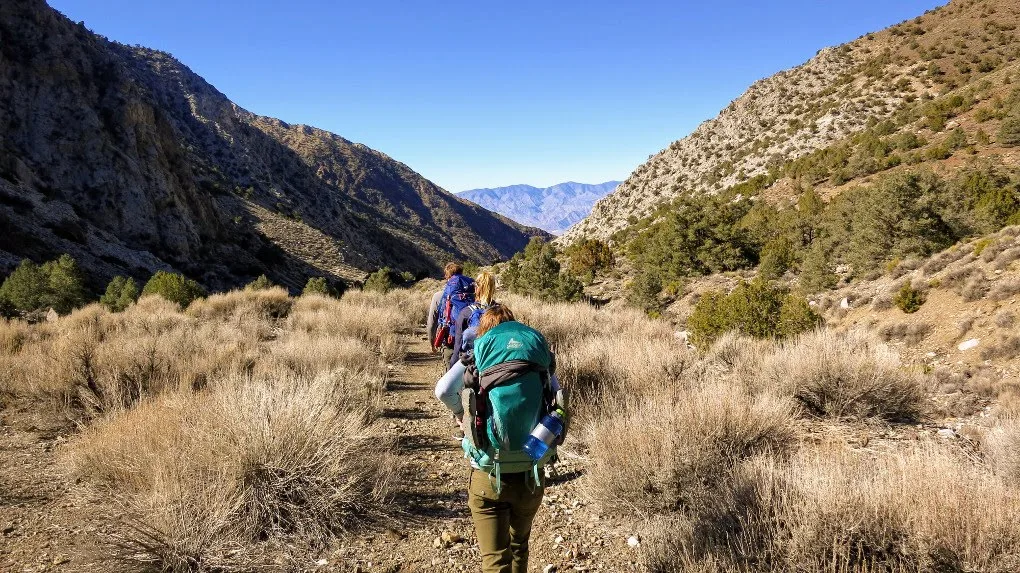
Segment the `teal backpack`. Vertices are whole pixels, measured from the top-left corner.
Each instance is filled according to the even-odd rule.
[[[494,488],[499,491],[501,473],[531,472],[536,486],[541,483],[539,471],[556,453],[552,446],[540,460],[534,460],[522,449],[525,442],[542,417],[557,407],[565,407],[563,393],[553,392],[550,370],[554,368],[554,359],[543,336],[537,331],[518,322],[510,321],[498,325],[476,339],[474,345],[474,364],[469,366],[464,390],[467,402],[464,421],[465,436],[461,443],[466,455],[481,469],[495,478]]]

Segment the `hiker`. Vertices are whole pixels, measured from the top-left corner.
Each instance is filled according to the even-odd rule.
[[[494,303],[481,315],[472,352],[463,354],[457,366],[436,383],[435,394],[451,410],[463,429],[462,447],[472,467],[468,485],[468,502],[481,553],[483,573],[523,573],[527,571],[531,527],[544,495],[545,478],[543,468],[555,454],[555,446],[562,443],[565,428],[557,436],[550,434],[548,449],[534,459],[525,448],[532,433],[555,412],[565,421],[566,397],[554,375],[555,360],[544,337],[537,331],[516,321],[509,308]]]
[[[431,353],[436,354],[439,350],[432,344],[436,339],[436,335],[439,324],[439,304],[443,294],[443,290],[438,290],[432,296],[428,312],[426,328],[427,332],[427,339],[430,343]],[[446,279],[450,279],[447,275]]]
[[[463,267],[459,264],[451,262],[445,266],[444,271],[446,282],[444,289],[438,304],[438,325],[432,343],[433,350],[442,350],[443,363],[449,366],[455,363],[454,359],[458,354],[454,349],[454,343],[457,334],[455,320],[464,309],[475,301],[475,289],[474,280],[463,275]]]
[[[481,271],[475,281],[475,301],[459,313],[454,322],[455,332],[452,357],[449,361],[449,367],[452,368],[462,353],[470,351],[477,335],[477,330],[481,317],[485,311],[493,305],[496,286],[496,281],[494,275],[487,271]]]

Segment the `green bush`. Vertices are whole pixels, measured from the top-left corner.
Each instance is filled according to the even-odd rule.
[[[137,300],[139,293],[137,285],[133,278],[127,278],[118,275],[114,277],[108,285],[106,290],[100,299],[100,303],[104,305],[112,312],[120,312],[126,309]]]
[[[183,308],[188,306],[193,301],[206,295],[206,291],[196,282],[180,274],[163,271],[157,271],[143,287],[142,295],[156,295],[179,305]]]
[[[393,289],[395,285],[391,275],[393,271],[388,267],[383,267],[369,275],[364,285],[364,290],[386,293]]]
[[[926,300],[926,295],[921,289],[914,289],[910,283],[906,281],[898,291],[894,299],[896,306],[906,313],[913,313],[920,309]]]
[[[757,261],[753,237],[741,221],[751,211],[752,202],[745,199],[700,196],[683,198],[655,212],[644,230],[640,230],[627,247],[627,256],[637,268],[655,269],[665,284],[688,277],[752,267]]]
[[[688,321],[688,328],[692,331],[693,341],[699,346],[707,346],[725,332],[734,331],[757,338],[785,338],[811,329],[818,325],[821,319],[802,298],[790,294],[784,289],[762,279],[757,279],[749,283],[743,281],[728,295],[718,291],[712,291],[702,295]]]
[[[330,285],[326,278],[322,277],[311,277],[307,282],[302,292],[303,295],[317,294],[325,296],[338,297],[343,291]]]
[[[796,255],[794,245],[788,237],[779,236],[766,243],[761,252],[759,268],[759,273],[765,280],[775,280],[783,276],[793,265]]]
[[[517,253],[506,265],[502,275],[502,282],[510,292],[533,296],[546,301],[577,301],[583,297],[583,286],[578,279],[568,272],[561,272],[561,266],[557,258],[558,253],[554,245],[543,240],[539,237],[533,237],[523,252]]]
[[[244,290],[249,291],[267,290],[277,286],[265,274],[261,274],[255,279],[244,287]]]
[[[480,271],[480,268],[478,264],[471,261],[465,261],[462,266],[464,275],[472,278],[477,277]]]
[[[659,295],[663,288],[661,279],[655,269],[642,269],[629,285],[626,296],[628,304],[643,311],[652,316],[657,316],[661,313],[662,305]]]
[[[998,142],[1003,145],[1008,146],[1013,146],[1020,145],[1020,114],[1014,113],[1007,116],[1002,122],[998,134]]]
[[[27,312],[48,308],[52,308],[63,315],[85,304],[86,295],[82,273],[73,258],[65,254],[53,261],[49,261],[40,266],[27,259],[23,260],[14,272],[0,286],[0,297],[6,300],[10,306],[20,311]]]
[[[15,270],[4,281],[0,288],[0,297],[7,301],[14,308],[21,311],[32,311],[42,308],[42,299],[48,286],[46,278],[40,267],[30,260],[24,259]]]
[[[568,261],[568,270],[575,275],[593,277],[600,273],[611,269],[615,263],[615,258],[610,247],[606,242],[596,239],[584,239],[567,247],[564,252]]]

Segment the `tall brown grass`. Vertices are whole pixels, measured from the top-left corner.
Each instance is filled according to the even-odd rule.
[[[86,492],[97,497],[113,520],[125,516],[130,526],[114,540],[119,559],[163,571],[220,571],[278,569],[274,562],[287,547],[318,547],[339,536],[395,513],[389,504],[397,465],[389,442],[370,426],[379,414],[388,371],[406,351],[399,334],[411,331],[423,313],[421,296],[397,291],[386,295],[351,292],[340,300],[317,296],[291,298],[282,288],[217,294],[194,302],[185,311],[157,297],[145,297],[120,314],[95,304],[51,323],[0,322],[0,398],[46,404],[86,428],[72,443],[67,456],[71,469]]]
[[[121,558],[169,571],[217,570],[243,570],[262,565],[256,544],[273,538],[317,548],[333,536],[387,516],[395,465],[387,442],[369,431],[368,424],[377,411],[377,396],[366,395],[366,388],[374,386],[359,373],[339,370],[309,378],[278,376],[259,380],[237,376],[215,381],[204,394],[173,394],[143,403],[132,410],[88,428],[73,444],[69,458],[75,475],[86,481],[96,494],[114,500],[116,513],[125,513],[131,526],[128,535],[120,540]]]
[[[840,333],[820,331],[807,334],[783,344],[761,362],[757,383],[780,394],[793,396],[808,413],[818,416],[847,419],[915,420],[925,413],[930,389],[929,381],[923,376],[904,367],[895,351],[877,341],[869,334],[859,331]]]
[[[877,454],[836,449],[806,448],[787,461],[761,455],[746,462],[730,481],[716,484],[720,492],[715,503],[698,513],[661,518],[649,542],[645,560],[651,572],[717,571],[722,572],[915,572],[974,571],[1006,573],[1020,568],[1020,531],[1014,526],[1020,515],[1020,497],[1014,486],[959,454],[936,446],[918,446],[893,454]]]
[[[1013,571],[1020,567],[1020,531],[1014,525],[1020,514],[1020,492],[1010,485],[1016,462],[1016,433],[1004,427],[987,439],[988,464],[952,444],[887,443],[879,450],[853,450],[843,436],[882,434],[884,427],[912,424],[930,414],[932,383],[924,373],[903,364],[895,352],[871,334],[819,330],[782,343],[755,341],[730,333],[702,353],[687,349],[664,323],[625,313],[538,303],[510,296],[507,301],[521,320],[542,330],[557,345],[560,379],[575,391],[574,415],[580,408],[581,431],[575,430],[571,439],[584,441],[589,458],[583,489],[589,498],[609,513],[629,513],[645,522],[641,557],[650,572],[872,572]]]

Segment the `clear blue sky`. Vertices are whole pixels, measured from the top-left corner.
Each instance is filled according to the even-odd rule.
[[[808,60],[821,47],[835,45],[912,17],[945,2],[937,0],[866,0],[564,1],[363,0],[356,2],[324,0],[50,0],[51,5],[94,31],[123,43],[143,45],[172,53],[240,105],[256,113],[324,128],[389,154],[451,191],[524,183],[544,186],[570,180],[594,183],[626,177],[640,163],[721,110],[753,81]]]

